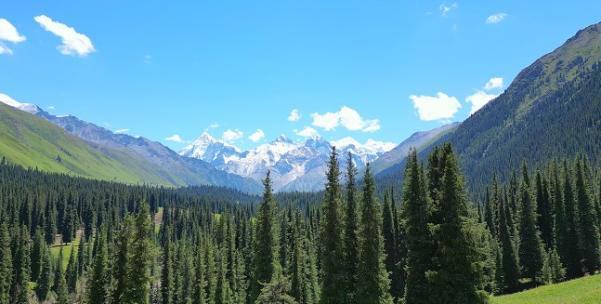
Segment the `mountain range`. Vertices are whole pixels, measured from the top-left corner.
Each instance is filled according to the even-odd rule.
[[[72,116],[58,116],[49,114],[33,104],[20,103],[0,93],[0,146],[0,155],[14,163],[38,169],[130,183],[173,186],[202,185],[226,186],[250,193],[260,193],[262,179],[270,169],[274,182],[274,189],[278,191],[314,191],[323,189],[326,162],[332,146],[336,146],[339,152],[342,170],[349,152],[358,168],[363,168],[369,161],[381,187],[398,186],[402,176],[405,156],[411,147],[417,148],[422,159],[434,147],[444,142],[452,143],[463,167],[468,185],[473,189],[488,183],[494,174],[505,180],[510,169],[517,169],[522,161],[527,161],[532,166],[542,165],[551,159],[559,157],[573,157],[580,153],[585,154],[594,162],[601,161],[601,24],[594,24],[580,31],[557,49],[542,57],[520,72],[505,91],[461,123],[445,125],[429,131],[417,132],[398,145],[372,140],[362,144],[350,138],[330,142],[318,137],[299,142],[281,136],[270,142],[245,151],[205,133],[178,153],[159,143],[145,138],[116,133]]]
[[[363,168],[367,163],[375,160],[386,152],[394,148],[396,144],[369,140],[364,145],[349,137],[336,141],[329,142],[320,137],[310,138],[303,142],[296,142],[284,136],[280,136],[270,143],[263,144],[251,150],[243,151],[222,141],[217,140],[205,132],[197,139],[181,151],[179,155],[201,159],[224,171],[253,179],[259,181],[265,177],[267,171],[271,171],[273,186],[276,191],[312,191],[321,190],[325,182],[326,165],[332,146],[336,146],[339,154],[342,169],[346,166],[345,158],[350,153],[355,164],[358,168]]]
[[[305,192],[322,190],[325,180],[326,163],[332,147],[336,146],[340,155],[340,166],[345,169],[347,155],[351,155],[355,165],[361,170],[369,161],[384,169],[390,161],[404,158],[409,146],[421,146],[456,125],[445,126],[429,131],[416,133],[397,147],[392,143],[370,140],[362,144],[350,137],[330,142],[320,137],[310,138],[303,142],[293,141],[283,135],[270,142],[245,151],[225,142],[214,138],[206,132],[178,153],[159,143],[146,138],[117,133],[70,115],[52,115],[34,104],[17,102],[4,94],[0,94],[0,102],[10,106],[0,108],[0,111],[10,112],[20,118],[12,123],[22,128],[29,123],[40,124],[55,138],[65,138],[68,143],[58,144],[57,152],[50,153],[44,160],[47,166],[39,166],[40,156],[31,156],[29,161],[25,162],[7,152],[0,153],[16,163],[51,171],[66,172],[84,176],[142,184],[152,184],[174,186],[201,185],[214,185],[231,187],[245,192],[256,193],[260,192],[260,183],[267,171],[271,171],[275,191],[301,191]],[[110,170],[101,164],[91,170],[64,168],[56,159],[68,159],[71,155],[62,147],[76,145],[86,147],[90,154],[99,155],[115,163]],[[38,150],[34,140],[28,143],[28,153]],[[28,141],[16,136],[12,142],[22,144]],[[26,112],[17,114],[11,107]],[[85,164],[94,164],[87,160]],[[383,156],[383,161],[377,161]],[[73,163],[79,162],[74,158]]]
[[[444,142],[450,142],[455,148],[466,176],[467,183],[473,189],[477,190],[490,181],[495,173],[500,180],[506,179],[512,170],[518,170],[523,161],[528,162],[531,167],[542,166],[550,160],[558,158],[575,157],[579,154],[587,155],[592,162],[600,163],[601,154],[601,23],[597,23],[579,31],[561,46],[540,58],[519,73],[508,88],[500,95],[464,121],[458,127],[422,149],[421,158],[424,159],[431,148]],[[398,184],[402,177],[403,160],[381,172],[377,177],[382,185]]]

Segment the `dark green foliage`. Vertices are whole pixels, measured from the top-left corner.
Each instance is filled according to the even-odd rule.
[[[514,241],[510,232],[511,230],[510,225],[507,219],[512,215],[503,196],[500,201],[499,212],[499,238],[500,242],[502,259],[501,264],[501,268],[496,271],[501,274],[498,284],[502,291],[507,292],[511,292],[516,291],[519,287],[520,271],[517,254]],[[495,182],[495,189],[496,187],[496,180]]]
[[[361,223],[359,232],[360,248],[360,256],[358,268],[358,275],[360,279],[358,282],[357,295],[355,299],[356,303],[367,304],[392,304],[392,298],[389,292],[390,287],[390,283],[387,271],[384,262],[385,257],[384,250],[384,242],[381,229],[382,225],[382,218],[379,203],[375,197],[375,183],[368,164],[366,168],[364,177],[363,198],[361,217]]]
[[[10,237],[5,219],[0,224],[0,304],[8,304],[10,301],[10,291],[12,284],[13,262],[10,243],[11,243]]]
[[[93,304],[103,304],[107,302],[109,284],[110,280],[109,273],[108,257],[104,232],[102,228],[96,236],[97,239],[96,244],[97,244],[96,253],[91,268],[91,274],[88,283],[88,303]]]
[[[53,290],[56,295],[56,300],[58,304],[65,304],[69,303],[67,286],[64,273],[63,264],[63,251],[61,246],[60,254],[57,260],[56,266],[54,268],[54,277]]]
[[[41,268],[37,283],[36,293],[39,300],[43,301],[47,299],[48,295],[51,290],[52,284],[52,271],[53,271],[50,253],[46,245],[44,245],[41,250]]]
[[[593,273],[599,270],[601,262],[600,244],[599,237],[600,237],[597,219],[588,179],[585,175],[587,174],[583,160],[579,159],[576,164],[576,199],[578,203],[578,213],[579,217],[578,222],[580,229],[578,232],[579,236],[579,246],[581,253],[583,269],[585,273]]]
[[[438,303],[479,303],[481,292],[477,289],[480,285],[479,271],[476,264],[480,262],[474,240],[474,231],[476,223],[469,217],[467,199],[463,183],[463,179],[459,171],[458,165],[450,146],[444,146],[445,158],[444,173],[441,188],[439,206],[440,224],[434,227],[434,239],[436,244],[435,259],[438,264],[431,276],[435,286],[432,292],[436,294]]]
[[[282,275],[278,270],[274,274],[273,278],[269,283],[265,284],[261,290],[261,292],[254,304],[295,304],[298,302],[288,294],[289,288],[289,283],[287,278]]]
[[[433,253],[432,243],[428,225],[429,215],[429,197],[423,176],[424,176],[418,164],[416,151],[412,150],[407,158],[409,159],[405,173],[405,182],[403,196],[403,217],[405,221],[407,244],[407,276],[405,296],[405,303],[409,304],[420,303],[430,303],[430,298],[431,286],[426,278],[426,273],[431,266],[430,258]]]
[[[553,228],[554,218],[549,189],[549,184],[546,178],[543,178],[540,171],[537,171],[536,176],[536,193],[537,215],[537,226],[541,233],[541,238],[547,250],[552,248],[554,241],[554,233]]]
[[[523,170],[523,176],[520,189],[521,206],[520,221],[520,233],[519,256],[522,272],[525,277],[535,281],[542,275],[542,271],[544,259],[544,252],[539,230],[537,229],[536,220],[535,202],[531,192],[531,186],[526,166],[524,163]]]
[[[259,295],[262,284],[270,282],[275,270],[278,266],[278,256],[276,236],[276,227],[275,217],[277,210],[276,204],[273,197],[270,175],[269,171],[264,181],[264,187],[263,200],[259,208],[256,230],[256,239],[254,255],[254,274],[252,284],[252,302]]]
[[[321,261],[321,276],[322,282],[321,303],[333,303],[347,297],[344,281],[344,251],[341,197],[339,181],[339,171],[337,153],[333,147],[328,164],[327,178],[325,194],[323,205],[320,241]]]
[[[357,267],[359,259],[359,247],[358,228],[359,222],[356,187],[356,182],[357,170],[352,159],[350,152],[347,158],[346,177],[346,200],[345,217],[344,240],[345,255],[344,256],[344,274],[347,302],[351,303],[357,290],[358,277],[358,273]]]

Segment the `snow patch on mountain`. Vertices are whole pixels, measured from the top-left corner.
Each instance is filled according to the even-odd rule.
[[[291,140],[285,136],[281,136],[269,143],[263,144],[247,151],[242,151],[222,141],[216,139],[205,132],[195,141],[181,151],[179,155],[201,159],[210,163],[218,169],[260,181],[270,170],[275,191],[314,191],[324,188],[326,165],[332,146],[336,146],[341,156],[341,166],[345,164],[346,155],[350,152],[354,162],[360,169],[367,163],[373,161],[386,152],[394,148],[396,144],[371,140],[363,144],[350,137],[346,137],[336,141],[329,142],[320,137],[310,138],[303,142]]]
[[[41,111],[39,107],[37,105],[29,103],[25,103],[19,102],[7,95],[2,93],[0,93],[0,102],[17,109],[27,112],[31,114],[36,114]]]

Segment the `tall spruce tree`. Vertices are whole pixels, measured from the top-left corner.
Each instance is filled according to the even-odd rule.
[[[582,262],[585,272],[589,273],[593,273],[600,269],[601,257],[599,237],[599,229],[597,223],[596,212],[591,194],[590,185],[589,186],[585,165],[581,157],[576,164],[576,198],[578,203],[579,227],[580,225],[579,236],[579,247],[581,252]]]
[[[457,161],[449,144],[443,146],[445,164],[439,206],[440,223],[435,229],[434,239],[436,244],[435,257],[438,263],[436,270],[432,277],[435,286],[432,292],[437,295],[436,299],[437,303],[478,303],[482,302],[481,296],[483,292],[478,290],[481,285],[477,264],[483,262],[479,260],[478,251],[474,242],[476,225],[475,220],[469,217],[467,199],[461,174],[458,167]]]
[[[360,278],[358,284],[356,302],[362,304],[393,304],[392,298],[389,292],[390,288],[390,282],[384,261],[385,257],[384,248],[384,241],[382,231],[382,216],[379,204],[375,196],[375,182],[371,173],[369,164],[367,164],[364,177],[363,198],[361,217],[361,225],[359,226],[360,254],[358,269],[358,274]]]
[[[496,270],[502,274],[502,282],[498,282],[502,291],[507,292],[512,292],[518,290],[520,283],[519,281],[520,277],[520,269],[514,241],[512,239],[510,231],[511,229],[507,220],[507,219],[511,214],[507,205],[506,200],[502,197],[500,201],[499,212],[499,237],[502,254],[502,258],[501,269]]]
[[[254,302],[261,290],[263,284],[270,282],[275,270],[278,266],[278,256],[276,235],[276,224],[275,219],[277,211],[277,206],[273,197],[270,173],[269,170],[263,182],[264,185],[263,200],[259,207],[257,219],[254,259],[254,274],[252,284],[252,293],[251,300]]]
[[[553,209],[549,191],[549,184],[546,178],[542,176],[541,172],[537,170],[536,175],[536,192],[537,214],[537,226],[541,233],[541,238],[545,246],[545,250],[551,250],[554,242],[553,237],[554,239],[553,225],[554,221],[553,216]]]
[[[521,204],[520,223],[520,234],[519,257],[522,273],[525,277],[535,281],[541,276],[544,260],[543,245],[536,224],[536,215],[535,204],[531,190],[531,186],[526,165],[524,162],[523,167],[523,176],[520,191]]]
[[[0,304],[6,304],[10,303],[10,291],[12,283],[13,267],[11,248],[10,244],[11,242],[10,236],[6,220],[3,215],[0,219]]]
[[[41,250],[41,267],[39,276],[37,281],[36,292],[39,301],[45,301],[47,298],[52,286],[52,266],[51,257],[50,253],[46,244],[45,243]]]
[[[433,303],[431,299],[431,289],[432,287],[426,277],[431,265],[431,257],[433,253],[431,234],[428,225],[429,212],[430,208],[429,198],[422,172],[418,163],[416,150],[414,149],[410,151],[407,160],[407,166],[405,170],[403,197],[403,216],[405,224],[407,243],[407,278],[405,292],[405,303],[410,304]]]
[[[566,277],[570,279],[578,277],[582,275],[581,253],[579,249],[579,229],[578,212],[575,194],[574,191],[574,183],[572,170],[568,166],[567,162],[564,162],[564,184],[564,203],[567,228],[567,234],[565,238],[565,251],[562,260],[566,267]]]
[[[100,232],[96,234],[97,243],[96,255],[94,256],[88,283],[87,298],[89,304],[103,304],[107,303],[108,291],[110,279],[108,274],[109,270],[107,248],[104,229],[100,229]]]
[[[170,231],[170,227],[166,227],[166,234],[167,236],[163,246],[162,264],[161,273],[161,304],[172,304],[173,302],[174,279],[173,258],[173,245],[171,241]]]
[[[358,276],[357,269],[359,258],[358,222],[359,224],[356,188],[356,183],[357,169],[353,161],[350,151],[347,157],[346,178],[346,199],[345,218],[344,241],[345,254],[344,257],[344,273],[346,296],[347,303],[352,303],[354,295],[357,289]]]
[[[341,198],[339,179],[340,173],[338,163],[338,155],[335,147],[333,147],[328,163],[327,178],[325,189],[325,195],[323,205],[320,241],[321,257],[321,277],[322,281],[321,298],[321,303],[334,303],[342,299],[346,298],[348,292],[345,287],[344,266],[344,254],[343,229]]]
[[[399,280],[397,269],[398,265],[398,250],[396,242],[397,241],[392,204],[391,193],[386,190],[384,197],[384,202],[382,216],[382,228],[385,256],[384,263],[391,282],[390,285],[390,292],[393,298],[396,299],[400,298],[403,294],[400,294],[401,290],[398,286],[397,280]]]
[[[153,228],[148,204],[143,202],[138,205],[138,211],[133,222],[134,228],[133,238],[131,243],[130,258],[127,267],[126,284],[127,288],[122,298],[124,303],[137,303],[141,304],[149,302],[149,291],[151,279],[151,264],[154,258],[153,233]]]
[[[54,269],[54,279],[53,290],[56,295],[56,304],[69,304],[68,294],[68,290],[65,278],[65,272],[63,268],[63,247],[61,247],[58,259],[57,260],[56,265]]]

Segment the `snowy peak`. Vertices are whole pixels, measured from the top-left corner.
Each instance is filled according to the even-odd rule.
[[[202,159],[210,163],[218,169],[260,181],[269,169],[272,174],[273,185],[275,190],[300,191],[311,191],[323,189],[326,165],[332,145],[337,146],[342,156],[350,152],[356,165],[361,168],[395,146],[395,144],[370,140],[362,144],[350,137],[330,142],[320,137],[310,138],[303,142],[292,140],[284,135],[279,136],[274,140],[246,151],[241,151],[234,147],[214,138],[209,134],[205,132],[196,140],[181,151],[179,155]]]
[[[0,93],[0,102],[12,107],[29,113],[34,115],[42,111],[38,106],[34,104],[18,102],[6,94]]]
[[[229,155],[240,153],[240,151],[238,148],[223,141],[220,141],[211,136],[208,132],[205,131],[195,140],[189,145],[180,151],[180,155],[204,160],[210,162],[215,160],[221,156],[225,154]]]

